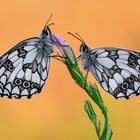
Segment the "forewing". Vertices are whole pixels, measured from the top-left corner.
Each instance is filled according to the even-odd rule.
[[[128,99],[134,96],[140,95],[140,53],[128,50],[111,48],[103,48],[101,49],[95,49],[91,51],[92,64],[90,66],[90,70],[95,77],[103,88],[106,91],[111,94],[116,98],[119,99],[123,98]]]
[[[39,38],[32,38],[23,41],[18,44],[1,57],[0,64],[0,96],[2,97],[15,98],[30,98],[35,94],[40,92],[48,76],[49,66],[50,62],[50,58],[46,56],[45,50],[41,49],[43,48]]]

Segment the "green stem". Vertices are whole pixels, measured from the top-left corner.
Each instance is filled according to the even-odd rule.
[[[86,99],[85,103],[85,107],[84,105],[85,109],[86,113],[87,111],[88,116],[92,123],[95,127],[96,132],[99,139],[100,140],[100,124],[99,123],[101,122],[97,123],[97,118],[96,113],[95,113],[93,108],[89,100],[88,102]]]
[[[100,131],[100,126],[97,121],[97,116],[93,109],[91,104],[89,103],[91,102],[86,102],[85,107],[85,109],[92,123],[95,127],[96,132],[99,139],[100,140],[111,140],[112,135],[112,131],[108,123],[108,120],[107,111],[103,101],[100,93],[98,89],[96,89],[98,88],[88,84],[85,78],[81,72],[76,61],[76,59],[72,50],[71,48],[71,53],[73,53],[73,57],[72,58],[69,54],[70,48],[65,48],[67,47],[63,48],[63,55],[66,57],[65,62],[66,65],[72,77],[78,85],[79,86],[86,91],[86,92],[89,96],[94,102],[101,110],[103,114],[104,118],[104,126],[101,134]]]
[[[107,140],[104,137],[106,133],[107,130],[107,126],[108,126],[108,116],[107,116],[107,113],[105,107],[104,107],[103,103],[100,102],[100,103],[95,100],[95,98],[93,97],[93,94],[91,94],[91,92],[90,92],[90,88],[87,83],[87,86],[84,89],[92,100],[92,99],[102,111],[102,113],[103,113],[104,119],[105,120],[105,123],[104,123],[104,128],[103,128],[103,131],[100,138],[101,140]],[[96,127],[96,125],[95,126]],[[97,129],[96,129],[97,130]],[[96,132],[97,132],[97,131]]]
[[[106,111],[102,110],[104,115],[104,119],[105,119],[103,131],[101,136],[101,140],[105,140],[107,139],[103,137],[106,136],[108,124],[108,119]]]

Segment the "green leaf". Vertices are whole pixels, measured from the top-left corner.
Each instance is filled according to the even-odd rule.
[[[94,111],[92,106],[90,102],[90,101],[87,100],[86,99],[84,108],[88,115],[90,120],[93,121],[93,122],[96,126],[97,120],[96,115],[95,111]]]

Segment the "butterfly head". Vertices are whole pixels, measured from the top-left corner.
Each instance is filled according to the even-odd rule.
[[[90,52],[90,50],[88,46],[88,44],[87,46],[84,40],[83,40],[81,36],[77,33],[74,33],[77,35],[75,35],[70,32],[67,33],[71,35],[72,35],[72,36],[81,42],[82,42],[81,46],[80,47],[81,56],[82,54],[86,54]]]
[[[90,50],[88,46],[84,43],[82,43],[80,47],[80,50],[81,54],[86,54],[90,52]]]
[[[51,31],[49,27],[50,25],[54,25],[54,23],[52,23],[48,24],[52,16],[52,13],[45,25],[40,35],[41,40],[43,43],[44,44],[48,46],[49,45],[53,46],[54,44],[52,37],[52,35]]]
[[[43,31],[42,29],[41,38],[44,39],[50,39],[51,37],[51,31],[49,27],[50,26],[45,26],[47,27],[44,27]]]

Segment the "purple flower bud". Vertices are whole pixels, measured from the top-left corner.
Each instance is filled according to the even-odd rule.
[[[65,45],[68,45],[62,38],[57,35],[54,35],[53,33],[52,38],[55,44],[59,47],[61,47]]]
[[[54,42],[61,52],[63,56],[64,56],[69,59],[69,62],[70,60],[72,64],[73,64],[77,63],[75,62],[76,60],[74,54],[72,50],[69,46],[62,38],[57,35],[54,35],[53,33],[52,38]]]

